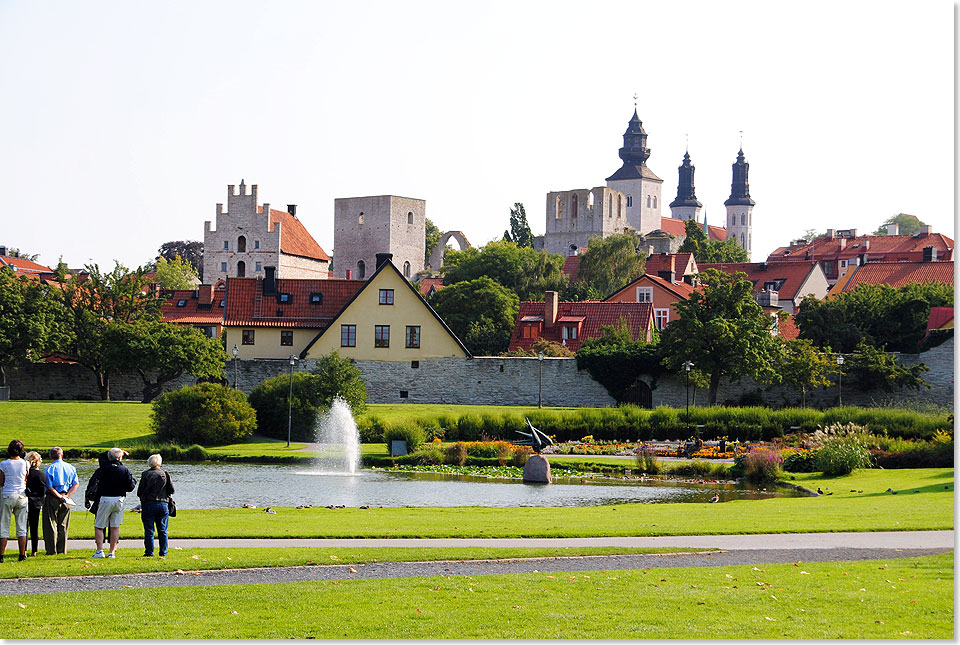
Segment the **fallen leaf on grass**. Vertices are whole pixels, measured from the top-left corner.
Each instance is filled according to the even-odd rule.
[[[229,561],[232,561],[232,558],[228,556],[226,559]]]
[[[774,621],[777,619],[765,616],[765,619],[768,621]]]
[[[232,610],[231,613],[233,615],[238,615],[238,612],[236,610]]]
[[[875,623],[880,625],[884,624],[884,621],[880,620],[876,620]]]
[[[775,600],[778,600],[776,596],[771,594],[770,597]]]
[[[26,607],[27,606],[22,603],[18,603],[20,602],[17,603],[19,607],[25,609]]]
[[[521,606],[517,605],[519,606],[512,606],[512,610],[513,609],[517,610],[522,609],[522,606]]]
[[[124,588],[134,588],[130,585],[121,585],[123,589]]]
[[[331,555],[329,556],[331,560],[337,560],[339,559],[338,556],[334,555]]]
[[[195,554],[191,556],[191,559],[199,560],[199,556]]]
[[[697,604],[698,605],[703,605],[706,603],[702,601],[698,601]]]
[[[422,610],[418,608],[417,607],[416,611],[418,614],[422,614]]]

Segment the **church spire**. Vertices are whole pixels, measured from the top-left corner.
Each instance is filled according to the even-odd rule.
[[[731,188],[731,196],[723,203],[727,206],[734,205],[747,205],[752,206],[756,204],[751,198],[749,192],[749,184],[748,180],[749,164],[745,161],[745,157],[741,146],[738,154],[737,161],[732,165],[733,173],[733,178]]]
[[[702,207],[695,194],[694,180],[695,166],[692,165],[690,156],[687,151],[684,156],[682,164],[678,169],[679,179],[676,199],[669,205],[671,208],[682,206]]]
[[[638,165],[644,165],[650,155],[650,151],[646,146],[647,135],[638,116],[636,108],[623,136],[623,146],[619,151],[619,155],[625,164]]]

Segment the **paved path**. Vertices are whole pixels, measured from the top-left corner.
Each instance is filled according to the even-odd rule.
[[[457,538],[333,539],[170,539],[170,547],[197,548],[246,547],[312,547],[316,548],[349,547],[570,547],[596,546],[717,548],[731,551],[765,549],[828,549],[845,548],[868,549],[953,549],[955,541],[953,530],[943,531],[878,532],[730,535],[572,538]],[[68,551],[94,551],[94,542],[89,540],[68,540]],[[120,539],[120,549],[137,549],[143,546],[142,539]]]
[[[181,587],[202,585],[259,584],[321,580],[386,579],[438,576],[480,576],[502,574],[599,571],[700,566],[712,567],[754,564],[785,563],[915,557],[951,551],[953,547],[933,549],[844,548],[796,549],[762,549],[690,554],[611,556],[596,556],[455,562],[414,562],[303,566],[275,568],[239,569],[180,573],[160,573],[14,579],[0,580],[0,595],[53,593],[77,591],[112,590],[127,588]]]

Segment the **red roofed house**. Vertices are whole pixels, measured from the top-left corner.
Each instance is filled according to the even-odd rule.
[[[927,333],[934,330],[946,329],[950,329],[954,328],[954,309],[951,307],[931,307],[927,328]]]
[[[5,255],[6,251],[6,247],[0,247],[0,267],[6,266],[12,269],[16,273],[22,275],[27,275],[39,277],[43,274],[51,274],[55,271],[50,268],[32,261],[16,257],[10,257]]]
[[[439,290],[443,288],[443,278],[423,278],[417,285],[422,295],[426,298],[430,298]]]
[[[794,313],[805,295],[812,295],[819,299],[824,299],[829,289],[828,282],[819,263],[811,260],[803,262],[720,263],[705,263],[698,265],[701,272],[713,268],[729,274],[743,271],[754,285],[753,293],[761,300],[761,306],[778,306],[787,313]]]
[[[220,336],[223,324],[225,309],[226,291],[221,283],[216,289],[213,285],[201,285],[195,290],[172,290],[162,292],[165,300],[160,309],[165,322],[192,326],[204,332],[208,337],[215,338]]]
[[[822,265],[825,276],[831,286],[852,267],[873,262],[898,262],[951,261],[954,241],[942,234],[933,234],[931,226],[926,226],[923,232],[913,235],[895,235],[895,225],[891,225],[891,235],[857,235],[857,229],[841,230],[828,229],[827,235],[816,238],[811,242],[797,240],[789,246],[776,249],[767,257],[767,262],[816,261]]]
[[[675,270],[678,256],[669,254],[666,259],[655,254],[656,261],[647,265],[647,273],[623,288],[606,298],[603,302],[623,302],[650,303],[653,308],[654,323],[657,330],[661,330],[672,320],[677,318],[675,304],[682,300],[687,300],[695,288],[687,282],[683,281]],[[651,266],[655,269],[659,269],[655,275],[651,270]]]
[[[269,203],[257,206],[257,186],[253,184],[249,195],[242,180],[237,194],[233,185],[228,186],[227,212],[223,211],[223,204],[216,205],[216,229],[212,228],[210,221],[205,222],[204,245],[204,280],[210,284],[227,277],[264,277],[266,267],[273,267],[275,279],[296,278],[325,279],[329,277],[330,257],[321,248],[296,216],[296,205],[288,205],[286,212],[270,209]]]
[[[521,302],[516,323],[510,342],[509,351],[529,350],[536,339],[541,338],[562,344],[575,353],[584,339],[600,336],[600,327],[606,325],[617,326],[621,319],[625,321],[634,340],[643,339],[649,342],[653,338],[652,303],[583,301],[579,302],[559,302],[558,292],[546,291],[544,302]]]
[[[954,261],[898,262],[872,262],[852,267],[851,272],[835,285],[829,294],[834,295],[841,292],[848,292],[854,290],[859,284],[887,285],[896,288],[913,283],[939,282],[950,285],[954,285]]]

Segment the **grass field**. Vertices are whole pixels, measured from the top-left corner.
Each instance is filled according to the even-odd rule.
[[[0,597],[0,630],[28,638],[62,639],[145,638],[526,638],[789,638],[794,639],[859,638],[954,638],[953,554],[908,559],[694,568],[515,574],[491,576],[329,581],[274,584],[155,588],[57,594],[54,606],[43,594]]]
[[[25,562],[17,562],[15,557],[0,565],[0,579],[9,578],[126,574],[130,573],[211,570],[234,568],[279,567],[314,565],[341,565],[388,562],[458,561],[496,559],[550,558],[605,555],[695,552],[716,550],[667,547],[645,548],[623,547],[559,547],[555,548],[527,547],[516,548],[458,547],[436,547],[408,548],[404,547],[322,548],[294,547],[171,549],[165,557],[144,557],[142,548],[117,549],[117,559],[90,559],[91,549],[62,555],[29,557]],[[7,549],[15,556],[16,544]]]
[[[225,509],[181,510],[169,525],[172,538],[295,537],[339,538],[362,537],[569,537],[868,531],[953,529],[954,525],[954,474],[952,469],[916,469],[912,470],[864,470],[844,477],[826,478],[818,474],[797,474],[796,483],[832,494],[819,497],[800,497],[732,501],[719,504],[642,504],[564,508],[552,507],[496,508],[480,507],[421,507],[345,509],[273,507],[277,514],[264,514],[261,509]],[[70,537],[93,538],[92,514],[79,510],[72,514]],[[121,536],[142,535],[139,516],[128,512]],[[888,487],[899,492],[895,495],[885,492]]]

